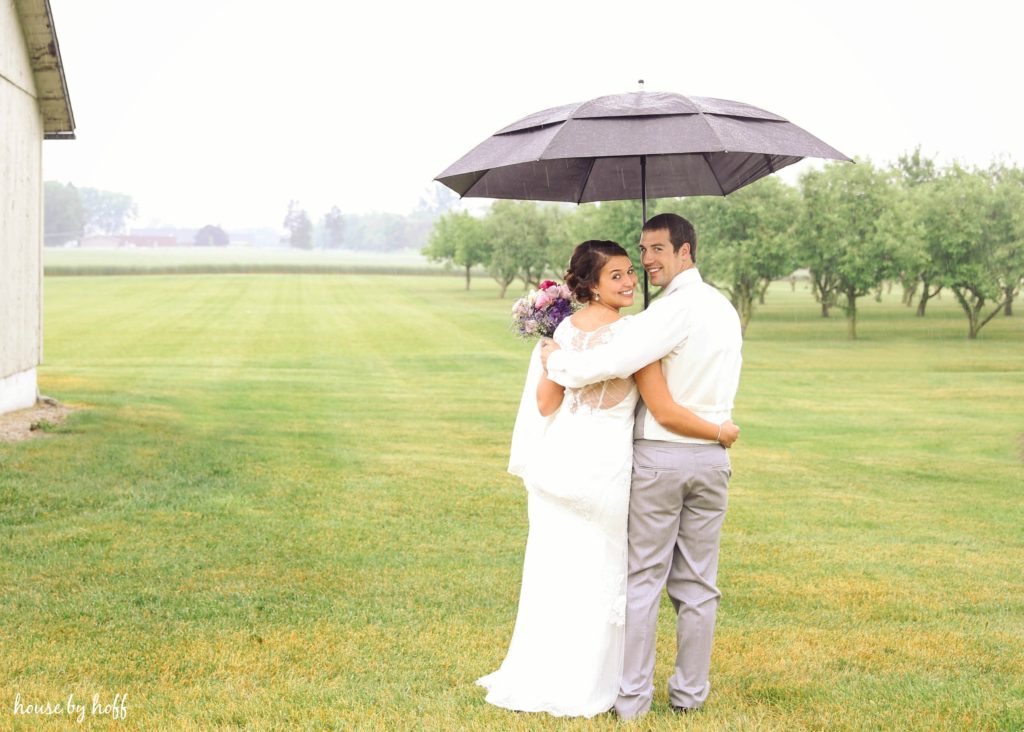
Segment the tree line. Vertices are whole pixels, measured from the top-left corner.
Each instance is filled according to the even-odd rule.
[[[132,197],[127,194],[86,187],[77,187],[70,183],[65,184],[57,181],[44,181],[44,244],[50,246],[61,245],[70,240],[77,240],[86,234],[117,234],[125,232],[129,221],[137,215],[137,207]]]
[[[336,204],[315,223],[297,200],[290,200],[283,224],[287,234],[280,241],[291,247],[302,249],[341,249],[378,252],[383,253],[422,249],[437,219],[459,200],[456,194],[440,184],[435,184],[424,191],[413,211],[406,215],[389,212],[378,212],[358,214],[343,214]]]
[[[60,246],[88,235],[117,235],[127,233],[130,222],[137,217],[137,205],[132,196],[128,194],[87,187],[77,187],[73,184],[50,180],[44,182],[44,246]],[[195,233],[194,244],[198,246],[227,246],[230,242],[230,235],[219,226],[210,224],[203,227]]]
[[[315,222],[297,200],[290,200],[282,224],[285,233],[282,238],[276,229],[245,230],[250,234],[258,230],[260,240],[269,238],[271,244],[281,244],[300,249],[347,249],[385,253],[423,248],[436,219],[458,201],[458,196],[440,184],[425,190],[414,210],[406,215],[388,212],[345,214],[335,205]],[[47,180],[44,185],[44,243],[48,246],[60,246],[88,235],[101,234],[114,235],[127,233],[131,221],[137,218],[137,205],[131,195]],[[210,224],[198,230],[192,243],[197,246],[227,246],[231,236],[221,227]]]
[[[968,319],[968,337],[973,339],[999,312],[1009,316],[1024,281],[1024,169],[1000,161],[982,169],[953,164],[941,167],[917,150],[884,167],[859,159],[853,164],[835,162],[803,174],[794,188],[771,176],[725,197],[699,197],[649,201],[648,216],[671,210],[693,221],[698,234],[697,263],[703,278],[725,293],[739,312],[744,332],[771,282],[802,268],[809,270],[812,291],[824,318],[840,307],[847,319],[849,337],[856,338],[858,300],[896,282],[903,287],[903,302],[925,317],[928,302],[944,289],[953,295]],[[447,212],[436,222],[423,252],[429,259],[464,268],[468,290],[473,268],[484,267],[498,283],[501,298],[515,279],[534,287],[546,276],[562,277],[573,247],[586,239],[614,239],[634,252],[641,232],[640,203],[632,200],[571,207],[499,200],[479,219],[466,212]]]

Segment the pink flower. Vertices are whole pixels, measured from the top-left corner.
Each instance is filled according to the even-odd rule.
[[[538,289],[530,291],[514,303],[512,317],[513,330],[522,338],[531,338],[541,336],[550,337],[562,320],[570,315],[578,308],[578,304],[572,301],[568,287],[551,280],[544,280]]]

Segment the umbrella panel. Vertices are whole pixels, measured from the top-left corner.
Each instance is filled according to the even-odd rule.
[[[640,199],[643,195],[640,156],[592,159],[578,158],[534,161],[447,177],[441,181],[463,196],[503,199],[554,201],[581,203],[608,200]],[[754,155],[739,153],[696,153],[683,155],[647,156],[647,198],[658,198],[695,195],[724,195],[800,160],[800,156]]]
[[[619,157],[721,152],[827,157],[836,151],[791,123],[699,115],[573,119],[561,124],[496,135],[488,138],[446,169],[437,179],[447,184],[447,179],[465,173],[548,159]]]

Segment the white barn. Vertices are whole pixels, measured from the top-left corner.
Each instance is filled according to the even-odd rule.
[[[74,138],[74,121],[50,7],[48,0],[0,0],[0,207],[0,392],[0,413],[34,405],[38,394],[36,369],[42,358],[42,265],[43,215],[42,140]]]

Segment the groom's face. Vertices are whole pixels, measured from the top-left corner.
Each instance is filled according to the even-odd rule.
[[[676,253],[669,238],[669,229],[659,229],[661,230],[643,231],[640,242],[641,262],[648,274],[650,283],[656,286],[665,286],[680,272],[687,268],[690,263],[689,251],[690,247],[689,243],[684,243]]]

